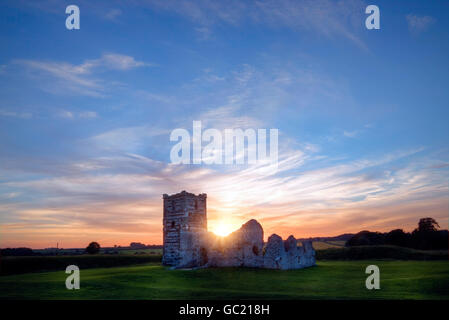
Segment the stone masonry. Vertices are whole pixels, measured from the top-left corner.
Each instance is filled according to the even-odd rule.
[[[197,196],[193,194],[183,191],[183,192],[170,196],[163,194],[163,202],[164,214],[163,221],[163,265],[179,265],[183,256],[183,252],[186,248],[187,242],[186,235],[189,233],[195,234],[207,231],[207,221],[206,194],[201,194]]]
[[[284,270],[291,269],[298,269],[315,265],[315,253],[311,241],[303,241],[302,246],[298,246],[297,241],[291,234],[285,242],[280,236],[274,234],[269,237],[267,244],[263,243],[263,228],[257,221],[253,219],[244,224],[240,229],[225,237],[220,237],[207,231],[207,219],[206,194],[197,195],[184,191],[170,196],[166,194],[163,195],[164,205],[163,228],[163,264],[177,268],[214,267],[246,267],[280,269]]]

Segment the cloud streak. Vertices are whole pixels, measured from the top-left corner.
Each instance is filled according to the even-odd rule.
[[[429,16],[423,16],[412,14],[408,14],[406,17],[407,22],[409,30],[412,34],[416,34],[416,35],[424,32],[429,29],[431,25],[433,25],[436,21],[433,17]]]
[[[210,38],[213,28],[225,25],[233,27],[241,26],[248,23],[265,26],[272,29],[287,28],[298,31],[310,31],[329,38],[336,37],[342,37],[348,39],[360,47],[366,49],[365,43],[357,36],[357,29],[361,28],[358,22],[362,21],[362,9],[366,6],[363,1],[355,0],[338,1],[320,0],[303,0],[299,1],[287,0],[231,1],[224,2],[204,0],[196,1],[174,0],[169,1],[155,0],[144,0],[136,2],[141,5],[165,11],[173,12],[186,18],[200,26],[195,29],[201,34],[202,39]]]
[[[33,116],[31,112],[20,112],[12,111],[8,110],[0,109],[0,117],[8,117],[24,119],[29,119]]]
[[[392,222],[404,222],[406,226],[411,226],[420,214],[434,210],[432,214],[438,219],[444,214],[448,173],[447,168],[430,168],[431,159],[422,156],[419,149],[394,153],[378,158],[361,159],[339,165],[326,165],[308,171],[304,167],[315,161],[310,152],[295,150],[281,154],[279,168],[275,175],[267,166],[256,166],[220,168],[173,165],[134,154],[112,157],[93,158],[87,161],[68,163],[65,170],[56,176],[30,180],[3,182],[0,187],[14,190],[15,196],[7,199],[16,206],[0,208],[0,215],[14,214],[13,222],[1,223],[12,239],[16,236],[14,230],[34,230],[36,238],[45,236],[37,230],[56,232],[61,226],[68,234],[80,229],[89,234],[98,234],[107,239],[111,239],[113,234],[127,234],[126,239],[133,237],[155,243],[160,241],[161,193],[176,193],[188,186],[191,192],[207,192],[210,226],[223,218],[231,221],[237,227],[248,219],[255,218],[261,220],[268,233],[275,230],[285,236],[292,233],[298,236],[322,235],[331,232],[359,231],[359,227],[383,229],[391,227]],[[28,202],[20,198],[20,194],[34,194],[41,200]],[[412,214],[403,208],[411,208]]]
[[[130,56],[111,53],[102,55],[99,59],[87,60],[81,64],[77,65],[64,62],[29,60],[23,60],[17,59],[12,62],[23,66],[34,72],[34,76],[40,81],[45,78],[57,87],[51,90],[59,94],[72,93],[95,97],[102,97],[105,93],[106,83],[99,76],[99,72],[103,72],[108,70],[123,71],[127,71],[135,68],[153,66],[151,64],[136,60]]]

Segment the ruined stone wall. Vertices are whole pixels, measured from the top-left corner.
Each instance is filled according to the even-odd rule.
[[[259,267],[263,266],[263,227],[255,220],[251,220],[246,223],[238,230],[226,237],[216,237],[209,245],[209,251],[208,266],[213,267]]]
[[[315,252],[310,241],[303,241],[302,246],[298,246],[297,240],[292,235],[284,242],[281,237],[273,233],[268,239],[264,255],[264,268],[285,270],[292,269],[298,269],[316,265],[315,256]]]
[[[196,195],[183,191],[183,192],[170,196],[166,194],[163,195],[163,264],[175,266],[180,264],[185,247],[181,248],[183,232],[194,232],[207,231],[207,211],[206,202],[207,194]]]
[[[302,242],[302,246],[298,246],[297,240],[292,236],[283,242],[281,237],[275,234],[271,235],[265,246],[263,240],[263,227],[255,220],[251,220],[246,223],[238,230],[226,237],[219,237],[210,232],[202,230],[198,231],[189,231],[181,232],[180,251],[180,258],[176,267],[181,268],[210,267],[246,267],[276,269],[284,270],[305,268],[315,265],[315,252],[310,241],[306,241]]]
[[[280,236],[272,234],[265,246],[263,240],[263,227],[254,219],[247,222],[238,230],[226,237],[220,237],[207,231],[207,217],[206,194],[195,195],[184,191],[171,196],[164,194],[164,207],[163,230],[164,241],[163,256],[163,264],[179,268],[210,267],[248,267],[278,269],[284,270],[308,267],[315,265],[315,252],[310,241],[303,241],[299,247],[297,241],[292,235],[284,242]]]

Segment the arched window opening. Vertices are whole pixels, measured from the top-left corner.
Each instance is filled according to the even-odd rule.
[[[208,258],[207,249],[203,247],[200,250],[200,266],[204,266],[203,265],[207,264],[208,260]]]
[[[257,256],[259,255],[259,251],[258,247],[254,245],[252,248],[253,253]]]

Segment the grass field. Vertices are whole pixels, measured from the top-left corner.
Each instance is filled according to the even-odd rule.
[[[169,270],[155,263],[133,266],[105,268],[81,269],[81,290],[66,290],[65,285],[66,274],[62,271],[4,276],[0,276],[0,299],[252,299],[425,299],[449,299],[449,261],[319,261],[317,267],[288,271],[233,268],[186,270]],[[371,264],[379,265],[381,275],[380,290],[366,290],[365,285],[365,267]]]
[[[46,272],[47,271],[65,270],[68,265],[76,265],[81,269],[96,268],[115,267],[140,264],[149,263],[161,263],[161,255],[155,255],[145,254],[139,255],[127,254],[119,255],[105,255],[99,254],[97,255],[53,256],[36,256],[14,257],[2,257],[0,260],[0,276],[7,275],[26,273]]]

